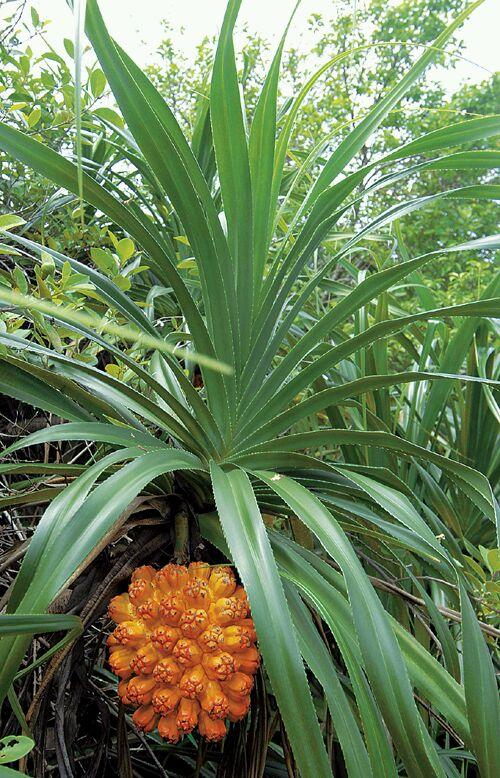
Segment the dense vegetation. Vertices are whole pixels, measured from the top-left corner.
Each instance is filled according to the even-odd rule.
[[[433,0],[389,4],[375,0],[353,13],[350,4],[338,4],[333,21],[311,17],[316,43],[307,54],[281,43],[271,59],[266,41],[247,34],[241,57],[234,54],[233,33],[241,2],[230,0],[218,41],[203,40],[194,64],[181,56],[171,27],[146,75],[111,38],[94,0],[86,8],[87,53],[80,35],[59,54],[45,42],[46,21],[34,9],[17,16],[0,36],[2,114],[0,124],[0,390],[2,394],[0,690],[3,736],[23,734],[0,754],[30,775],[405,776],[496,776],[500,762],[500,711],[496,684],[500,557],[496,491],[499,478],[496,331],[499,280],[493,269],[498,235],[498,76],[447,95],[432,76],[434,63],[452,68],[461,24],[479,3]],[[222,748],[192,733],[175,746],[135,729],[106,662],[107,606],[140,564],[164,565],[171,559],[232,563],[249,596],[263,662],[255,683],[249,718],[231,726]]]

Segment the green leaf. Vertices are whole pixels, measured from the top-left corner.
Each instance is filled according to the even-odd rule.
[[[478,625],[475,614],[465,590],[461,584],[460,592],[463,632],[463,682],[473,745],[482,778],[495,778],[500,764],[500,740],[498,734],[500,730],[500,702],[494,668],[485,640]]]
[[[480,319],[472,318],[462,322],[455,333],[450,337],[440,361],[439,370],[445,372],[455,372],[459,370],[464,360],[475,332],[479,324]],[[425,398],[425,402],[418,434],[416,441],[419,445],[426,445],[433,430],[437,420],[441,416],[442,410],[446,404],[451,388],[450,384],[437,387],[431,386],[429,393]],[[498,276],[493,276],[490,282],[482,293],[481,298],[486,299],[497,294],[500,287],[500,282]]]
[[[32,22],[35,27],[37,27],[40,23],[40,18],[38,13],[35,7],[31,6],[30,9],[30,13]]]
[[[109,276],[114,275],[117,271],[117,263],[112,254],[109,250],[96,247],[91,249],[91,258],[100,271]]]
[[[360,334],[349,338],[337,345],[330,348],[319,357],[312,361],[293,377],[277,392],[277,387],[281,384],[283,377],[290,378],[290,364],[286,371],[282,367],[284,359],[260,390],[246,406],[247,419],[253,405],[259,409],[259,421],[262,422],[284,408],[295,396],[319,377],[336,366],[339,362],[367,346],[402,330],[415,322],[450,316],[498,316],[499,298],[436,309],[423,311],[418,313],[393,319],[389,319],[373,325]],[[265,402],[265,410],[261,409]]]
[[[316,718],[307,681],[290,615],[263,522],[247,474],[237,470],[226,473],[213,461],[211,467],[212,480],[217,508],[231,554],[240,574],[251,604],[253,618],[259,638],[259,643],[269,677],[301,775],[305,778],[316,776],[331,776],[326,753]]]
[[[4,357],[0,357],[0,391],[6,395],[44,410],[66,419],[84,421],[92,417],[86,409],[82,408],[75,402],[57,390],[51,387],[34,375],[29,375],[29,365],[25,368],[22,364],[12,365]]]
[[[150,222],[146,219],[147,227],[136,213],[108,192],[90,176],[83,172],[83,195],[85,200],[104,212],[115,222],[123,226],[149,254],[148,262],[160,279],[165,279],[174,290],[188,322],[192,334],[197,344],[203,343],[203,354],[214,354],[213,347],[201,316],[174,265],[174,258],[170,256],[160,236],[154,233]],[[52,180],[58,185],[78,194],[78,171],[74,164],[48,147],[1,122],[0,123],[0,147],[17,159]],[[39,247],[36,243],[17,237],[17,241],[39,253],[43,250],[62,263],[69,259],[47,247]],[[94,280],[92,269],[70,259],[70,264],[76,269],[89,275],[90,279]],[[116,301],[118,291],[116,286],[108,282],[107,290],[110,302]],[[143,314],[141,327],[152,334],[155,330]],[[138,319],[137,307],[125,297],[128,310],[135,309],[134,319]]]
[[[229,0],[218,41],[212,75],[210,98],[211,125],[224,211],[227,223],[228,241],[236,272],[236,288],[240,329],[240,340],[239,349],[241,361],[245,360],[250,341],[250,331],[253,312],[254,284],[253,261],[253,217],[252,190],[247,142],[241,102],[232,36],[235,23],[241,4],[241,0]]]
[[[41,108],[37,107],[28,115],[27,119],[28,127],[31,129],[37,125],[41,118],[42,113]]]
[[[341,403],[348,398],[391,386],[422,381],[442,381],[446,380],[477,381],[482,382],[481,378],[459,374],[419,372],[407,372],[390,375],[371,375],[317,392],[274,418],[269,422],[252,431],[244,441],[246,446],[272,439],[306,417],[330,407]],[[235,439],[238,443],[238,448],[242,448],[243,442],[239,442],[244,434],[245,426]]]
[[[240,465],[251,466],[248,454],[263,452],[267,453],[275,451],[280,452],[306,450],[310,448],[316,450],[318,446],[332,446],[356,444],[379,447],[394,452],[405,458],[413,457],[436,464],[443,472],[452,473],[457,484],[467,495],[488,517],[494,524],[497,520],[492,490],[487,478],[481,473],[460,463],[386,432],[375,432],[360,430],[326,429],[307,433],[292,435],[262,444],[232,459]]]
[[[205,353],[217,353],[230,364],[234,363],[236,328],[236,309],[234,303],[234,281],[227,244],[207,185],[192,153],[175,119],[154,87],[141,71],[113,41],[107,31],[95,0],[88,0],[86,31],[129,128],[150,167],[175,208],[195,256],[200,259],[199,267],[210,338]],[[214,414],[223,422],[227,408],[226,392],[234,383],[206,373],[205,382]],[[196,339],[203,324],[191,296],[186,290],[197,315],[198,326],[190,329]],[[225,318],[220,316],[221,309],[230,311],[230,326]],[[181,280],[176,270],[178,288]],[[132,236],[132,231],[121,222]],[[179,302],[184,305],[178,293]]]
[[[313,531],[327,551],[340,566],[346,581],[358,638],[367,674],[382,713],[409,773],[413,776],[444,775],[433,744],[423,725],[414,701],[412,690],[400,650],[381,603],[373,589],[369,580],[341,527],[314,495],[292,479],[260,471],[255,474],[280,496],[295,514]]]
[[[433,600],[427,593],[425,589],[417,578],[408,571],[415,586],[424,600],[430,617],[435,627],[437,636],[441,644],[445,666],[450,674],[454,677],[457,682],[460,682],[460,666],[457,648],[453,637],[447,625],[445,620],[436,606]]]
[[[308,199],[313,200],[315,196],[333,181],[342,171],[384,119],[392,108],[401,100],[415,82],[436,57],[438,52],[451,36],[484,0],[477,0],[465,7],[441,33],[434,41],[432,47],[428,47],[416,62],[390,91],[372,107],[370,111],[336,148],[318,177],[312,189]]]
[[[121,116],[117,112],[110,108],[106,107],[100,107],[93,110],[93,113],[100,118],[119,128],[124,128],[124,122]]]
[[[18,226],[21,226],[26,223],[24,219],[16,215],[12,214],[5,214],[0,216],[0,232],[6,231]]]
[[[303,603],[294,587],[289,582],[283,581],[287,601],[298,637],[300,649],[305,661],[324,689],[333,722],[343,753],[349,775],[369,778],[373,775],[367,751],[345,692],[340,682],[330,654],[313,623],[310,613]]]
[[[63,41],[64,47],[68,55],[73,59],[75,54],[75,49],[74,44],[72,40],[68,38],[64,38]]]
[[[117,244],[116,248],[119,256],[122,262],[124,263],[130,259],[134,255],[135,251],[135,246],[133,241],[129,238],[122,238]]]
[[[19,760],[30,752],[35,747],[35,743],[31,738],[21,735],[14,736],[10,736],[0,739],[0,765]]]
[[[41,575],[40,566],[43,562],[44,556],[48,563],[47,575],[56,561],[58,539],[65,527],[82,504],[97,481],[106,470],[124,461],[144,455],[144,448],[137,447],[122,448],[105,456],[93,465],[89,467],[56,496],[47,508],[38,523],[22,562],[19,572],[15,579],[7,609],[11,614],[17,608],[29,589],[31,582],[37,575]],[[54,547],[56,543],[56,547],[51,554],[50,547]],[[160,444],[157,451],[162,450]]]
[[[4,450],[3,455],[6,456],[25,447],[52,441],[77,440],[98,441],[120,446],[141,446],[147,448],[167,448],[166,444],[159,440],[149,433],[135,429],[103,423],[69,423],[48,427],[21,438]]]
[[[105,76],[103,72],[100,68],[94,68],[90,76],[90,86],[93,96],[96,98],[100,97],[104,91],[106,86],[106,80]]]
[[[303,550],[280,534],[268,530],[280,574],[285,580],[293,582],[329,625],[346,663],[358,705],[367,743],[373,775],[377,778],[396,778],[396,769],[385,727],[360,665],[361,660],[347,601],[334,589],[326,583],[316,571],[293,551],[291,547]],[[224,553],[229,556],[218,522],[211,516],[199,516],[200,525],[203,535]],[[312,577],[321,591],[326,592],[323,603],[311,582]],[[323,606],[326,602],[334,614],[331,619]],[[315,555],[311,554],[314,559],[318,559]]]
[[[297,3],[283,35],[268,72],[256,106],[249,136],[249,159],[251,178],[253,217],[254,294],[257,302],[259,295],[273,229],[272,189],[275,154],[277,101],[280,65],[287,32],[299,3]]]

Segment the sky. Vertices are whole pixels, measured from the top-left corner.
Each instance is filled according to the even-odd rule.
[[[151,62],[162,36],[161,19],[167,19],[175,29],[185,28],[178,46],[189,56],[193,55],[197,43],[206,35],[215,34],[219,30],[227,0],[138,0],[100,0],[100,7],[108,27],[116,39],[140,65]],[[488,71],[500,70],[500,46],[498,42],[498,31],[500,27],[500,0],[485,0],[484,4],[476,10],[463,26],[461,32],[466,45],[463,55],[468,61],[460,61],[454,71],[444,71],[439,75],[449,92],[465,82],[476,82],[488,77]],[[249,31],[258,32],[272,41],[277,42],[296,0],[243,0],[239,21],[247,24]],[[48,38],[57,51],[61,51],[63,37],[73,38],[73,25],[72,14],[64,0],[34,0],[33,4],[43,18],[52,20],[48,32]],[[302,0],[288,36],[289,43],[307,50],[308,40],[305,30],[307,19],[311,13],[318,12],[327,17],[335,5],[335,0]],[[360,6],[369,0],[352,0]]]

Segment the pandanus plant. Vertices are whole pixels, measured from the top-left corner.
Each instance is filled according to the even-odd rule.
[[[402,217],[441,201],[496,198],[500,188],[488,182],[398,202],[369,222],[349,224],[349,216],[375,192],[435,169],[488,171],[499,164],[497,152],[461,150],[500,132],[498,115],[461,120],[410,141],[364,166],[357,159],[363,147],[479,2],[469,5],[416,60],[400,81],[336,139],[327,138],[298,163],[288,152],[300,107],[323,73],[349,59],[350,51],[341,52],[314,74],[294,98],[278,106],[282,39],[266,76],[250,125],[242,102],[232,38],[241,0],[229,0],[216,49],[209,92],[200,108],[192,137],[187,137],[158,90],[106,30],[96,0],[88,0],[85,30],[127,126],[85,127],[87,135],[111,146],[133,171],[118,184],[108,163],[85,154],[79,164],[5,124],[0,124],[0,148],[84,201],[87,214],[97,213],[140,248],[149,271],[140,280],[168,290],[176,305],[178,327],[165,336],[137,299],[90,266],[10,232],[17,249],[36,263],[48,253],[58,268],[66,262],[85,275],[121,323],[136,330],[138,346],[132,354],[98,329],[73,321],[62,305],[49,313],[55,321],[101,346],[132,377],[128,380],[26,337],[1,333],[1,391],[58,415],[67,422],[30,434],[6,449],[6,455],[35,444],[75,440],[93,442],[93,460],[64,489],[40,490],[39,500],[50,502],[31,539],[10,594],[0,654],[1,696],[10,695],[30,638],[25,633],[43,629],[45,610],[113,538],[137,495],[173,492],[180,483],[204,537],[233,564],[246,590],[265,672],[301,776],[331,776],[331,752],[325,744],[328,715],[350,776],[455,776],[454,747],[478,764],[482,776],[493,776],[498,768],[500,716],[492,662],[484,634],[496,632],[476,619],[466,574],[467,529],[454,503],[456,495],[485,527],[482,542],[493,542],[498,525],[490,483],[433,435],[451,391],[490,391],[488,374],[463,375],[456,346],[436,355],[431,337],[421,338],[424,327],[459,328],[467,350],[478,326],[498,314],[498,280],[493,278],[478,301],[434,309],[396,310],[387,303],[392,289],[447,253],[498,249],[499,237],[483,236],[418,257],[397,242],[386,264],[360,272],[316,315],[309,305],[337,267]],[[409,372],[390,373],[388,351],[395,338],[417,366]],[[411,583],[400,589],[374,575],[387,567]],[[407,602],[427,609],[426,640]],[[317,250],[336,232],[336,248],[317,261]],[[155,349],[153,339],[184,345],[185,351]],[[191,261],[180,263],[175,237],[179,235]],[[196,360],[201,376],[196,388],[187,369]],[[416,572],[435,581],[431,594],[419,581]],[[405,437],[403,419],[410,412],[414,433]],[[58,465],[44,464],[39,473],[58,473]],[[424,387],[415,403],[407,387]],[[3,465],[22,473],[22,462]],[[459,650],[453,635],[463,631]]]

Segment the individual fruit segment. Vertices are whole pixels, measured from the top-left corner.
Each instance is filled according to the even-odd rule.
[[[191,732],[197,724],[200,708],[199,703],[195,700],[182,698],[179,703],[176,720],[176,724],[179,731],[183,734],[187,734]]]
[[[158,716],[151,704],[139,707],[133,714],[132,719],[137,728],[145,732],[149,732],[153,730],[157,724]]]
[[[169,564],[158,571],[147,565],[137,568],[133,573],[128,592],[113,598],[109,604],[108,615],[118,625],[108,637],[109,663],[114,673],[119,676],[118,693],[123,704],[136,708],[132,717],[136,726],[144,732],[150,732],[157,728],[159,735],[170,743],[174,743],[197,726],[201,735],[212,742],[222,739],[226,733],[226,720],[236,722],[248,713],[254,674],[259,667],[260,657],[255,645],[256,635],[245,591],[237,582],[232,569],[227,566],[211,567],[203,562],[195,562],[187,566]]]
[[[226,724],[220,719],[212,719],[206,712],[202,710],[199,715],[198,722],[198,729],[201,735],[210,741],[217,741],[222,739],[226,733]]]
[[[177,725],[177,715],[173,713],[165,717],[160,717],[158,723],[158,732],[161,737],[173,744],[177,743],[181,735]]]

